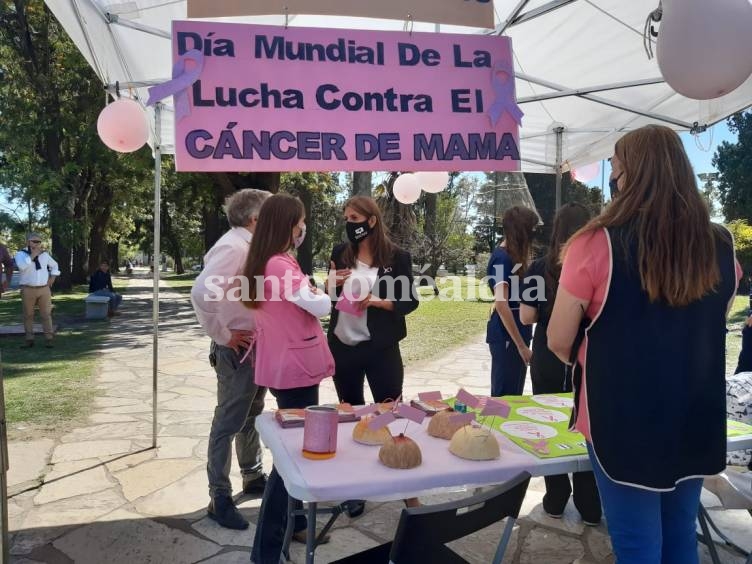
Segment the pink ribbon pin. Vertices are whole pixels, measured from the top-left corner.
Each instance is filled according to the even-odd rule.
[[[496,96],[491,106],[487,112],[493,126],[496,126],[498,121],[505,112],[509,114],[519,126],[524,114],[516,103],[514,92],[514,71],[510,64],[498,60],[493,66],[491,78],[491,82]]]
[[[204,59],[203,53],[196,49],[192,49],[180,56],[173,66],[172,73],[173,79],[148,89],[149,95],[146,105],[150,106],[170,95],[174,95],[175,119],[178,121],[191,113],[188,89],[200,76],[203,69]],[[189,59],[197,64],[192,70],[186,70],[186,63]]]

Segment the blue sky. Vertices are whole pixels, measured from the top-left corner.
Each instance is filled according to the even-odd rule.
[[[725,120],[714,126],[704,133],[700,134],[697,139],[689,133],[684,133],[680,134],[692,165],[696,174],[716,171],[711,162],[718,145],[724,141],[735,143],[737,139],[737,135],[729,131]],[[610,172],[610,165],[606,160],[605,165],[605,194],[607,201],[610,197],[609,190],[607,185]],[[601,187],[601,179],[598,178],[589,184]]]

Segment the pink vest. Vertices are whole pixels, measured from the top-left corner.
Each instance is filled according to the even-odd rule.
[[[287,389],[314,386],[325,378],[334,375],[334,362],[325,335],[317,318],[288,300],[304,284],[308,284],[308,280],[295,259],[286,253],[272,256],[265,267],[264,299],[255,311],[256,331],[255,384],[275,389]],[[272,277],[280,281],[275,287]]]

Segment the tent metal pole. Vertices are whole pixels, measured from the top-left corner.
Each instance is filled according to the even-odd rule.
[[[555,212],[558,211],[561,206],[562,170],[562,149],[563,135],[564,127],[558,127],[554,129],[556,141],[556,157],[555,172],[556,176],[555,193]]]
[[[556,168],[555,167],[555,164],[536,159],[522,157],[519,159],[523,162],[526,162],[539,165],[545,167],[552,169]]]
[[[675,119],[670,117],[642,110],[603,98],[588,94],[582,94],[577,96],[597,103],[619,109],[631,113],[639,115],[674,125],[686,129],[692,129],[693,124]],[[570,90],[562,86],[542,79],[533,77],[525,73],[515,72],[516,78],[522,80],[561,92]]]
[[[154,204],[153,221],[154,225],[153,244],[153,364],[153,406],[153,429],[152,448],[157,448],[157,433],[158,427],[157,422],[158,346],[159,300],[159,288],[161,257],[160,243],[161,195],[161,105],[159,101],[155,105],[155,132],[154,155],[155,166],[154,179]]]
[[[0,564],[6,564],[10,562],[9,553],[8,537],[7,472],[9,469],[9,461],[8,457],[4,391],[4,383],[2,371],[2,360],[0,357],[0,519],[1,523],[0,550]]]
[[[171,39],[171,35],[169,32],[134,22],[130,20],[120,17],[119,15],[108,12],[104,15],[108,24],[115,24],[149,34],[160,38]]]
[[[596,86],[577,89],[572,89],[532,96],[520,98],[517,101],[518,104],[528,103],[557,98],[573,96],[580,96],[587,94],[598,92],[617,90],[647,85],[660,84],[666,81],[662,78],[653,78],[627,82]]]
[[[529,0],[520,0],[505,22],[499,25],[495,31],[495,35],[502,35],[506,30],[518,16],[523,9],[528,4]]]

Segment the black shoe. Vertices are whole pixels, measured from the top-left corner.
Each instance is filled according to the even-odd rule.
[[[254,479],[248,480],[243,479],[243,493],[251,495],[258,494],[263,494],[266,487],[267,481],[267,476],[263,474],[258,477]]]
[[[350,518],[355,518],[363,514],[366,504],[365,500],[349,500],[345,502],[345,509],[347,513]]]
[[[208,517],[216,522],[221,526],[229,529],[240,530],[246,530],[249,526],[248,521],[243,517],[235,506],[232,499],[228,496],[220,496],[211,501],[207,509]]]
[[[24,344],[19,347],[21,349],[26,349],[34,347],[34,341],[32,340],[27,340]]]

